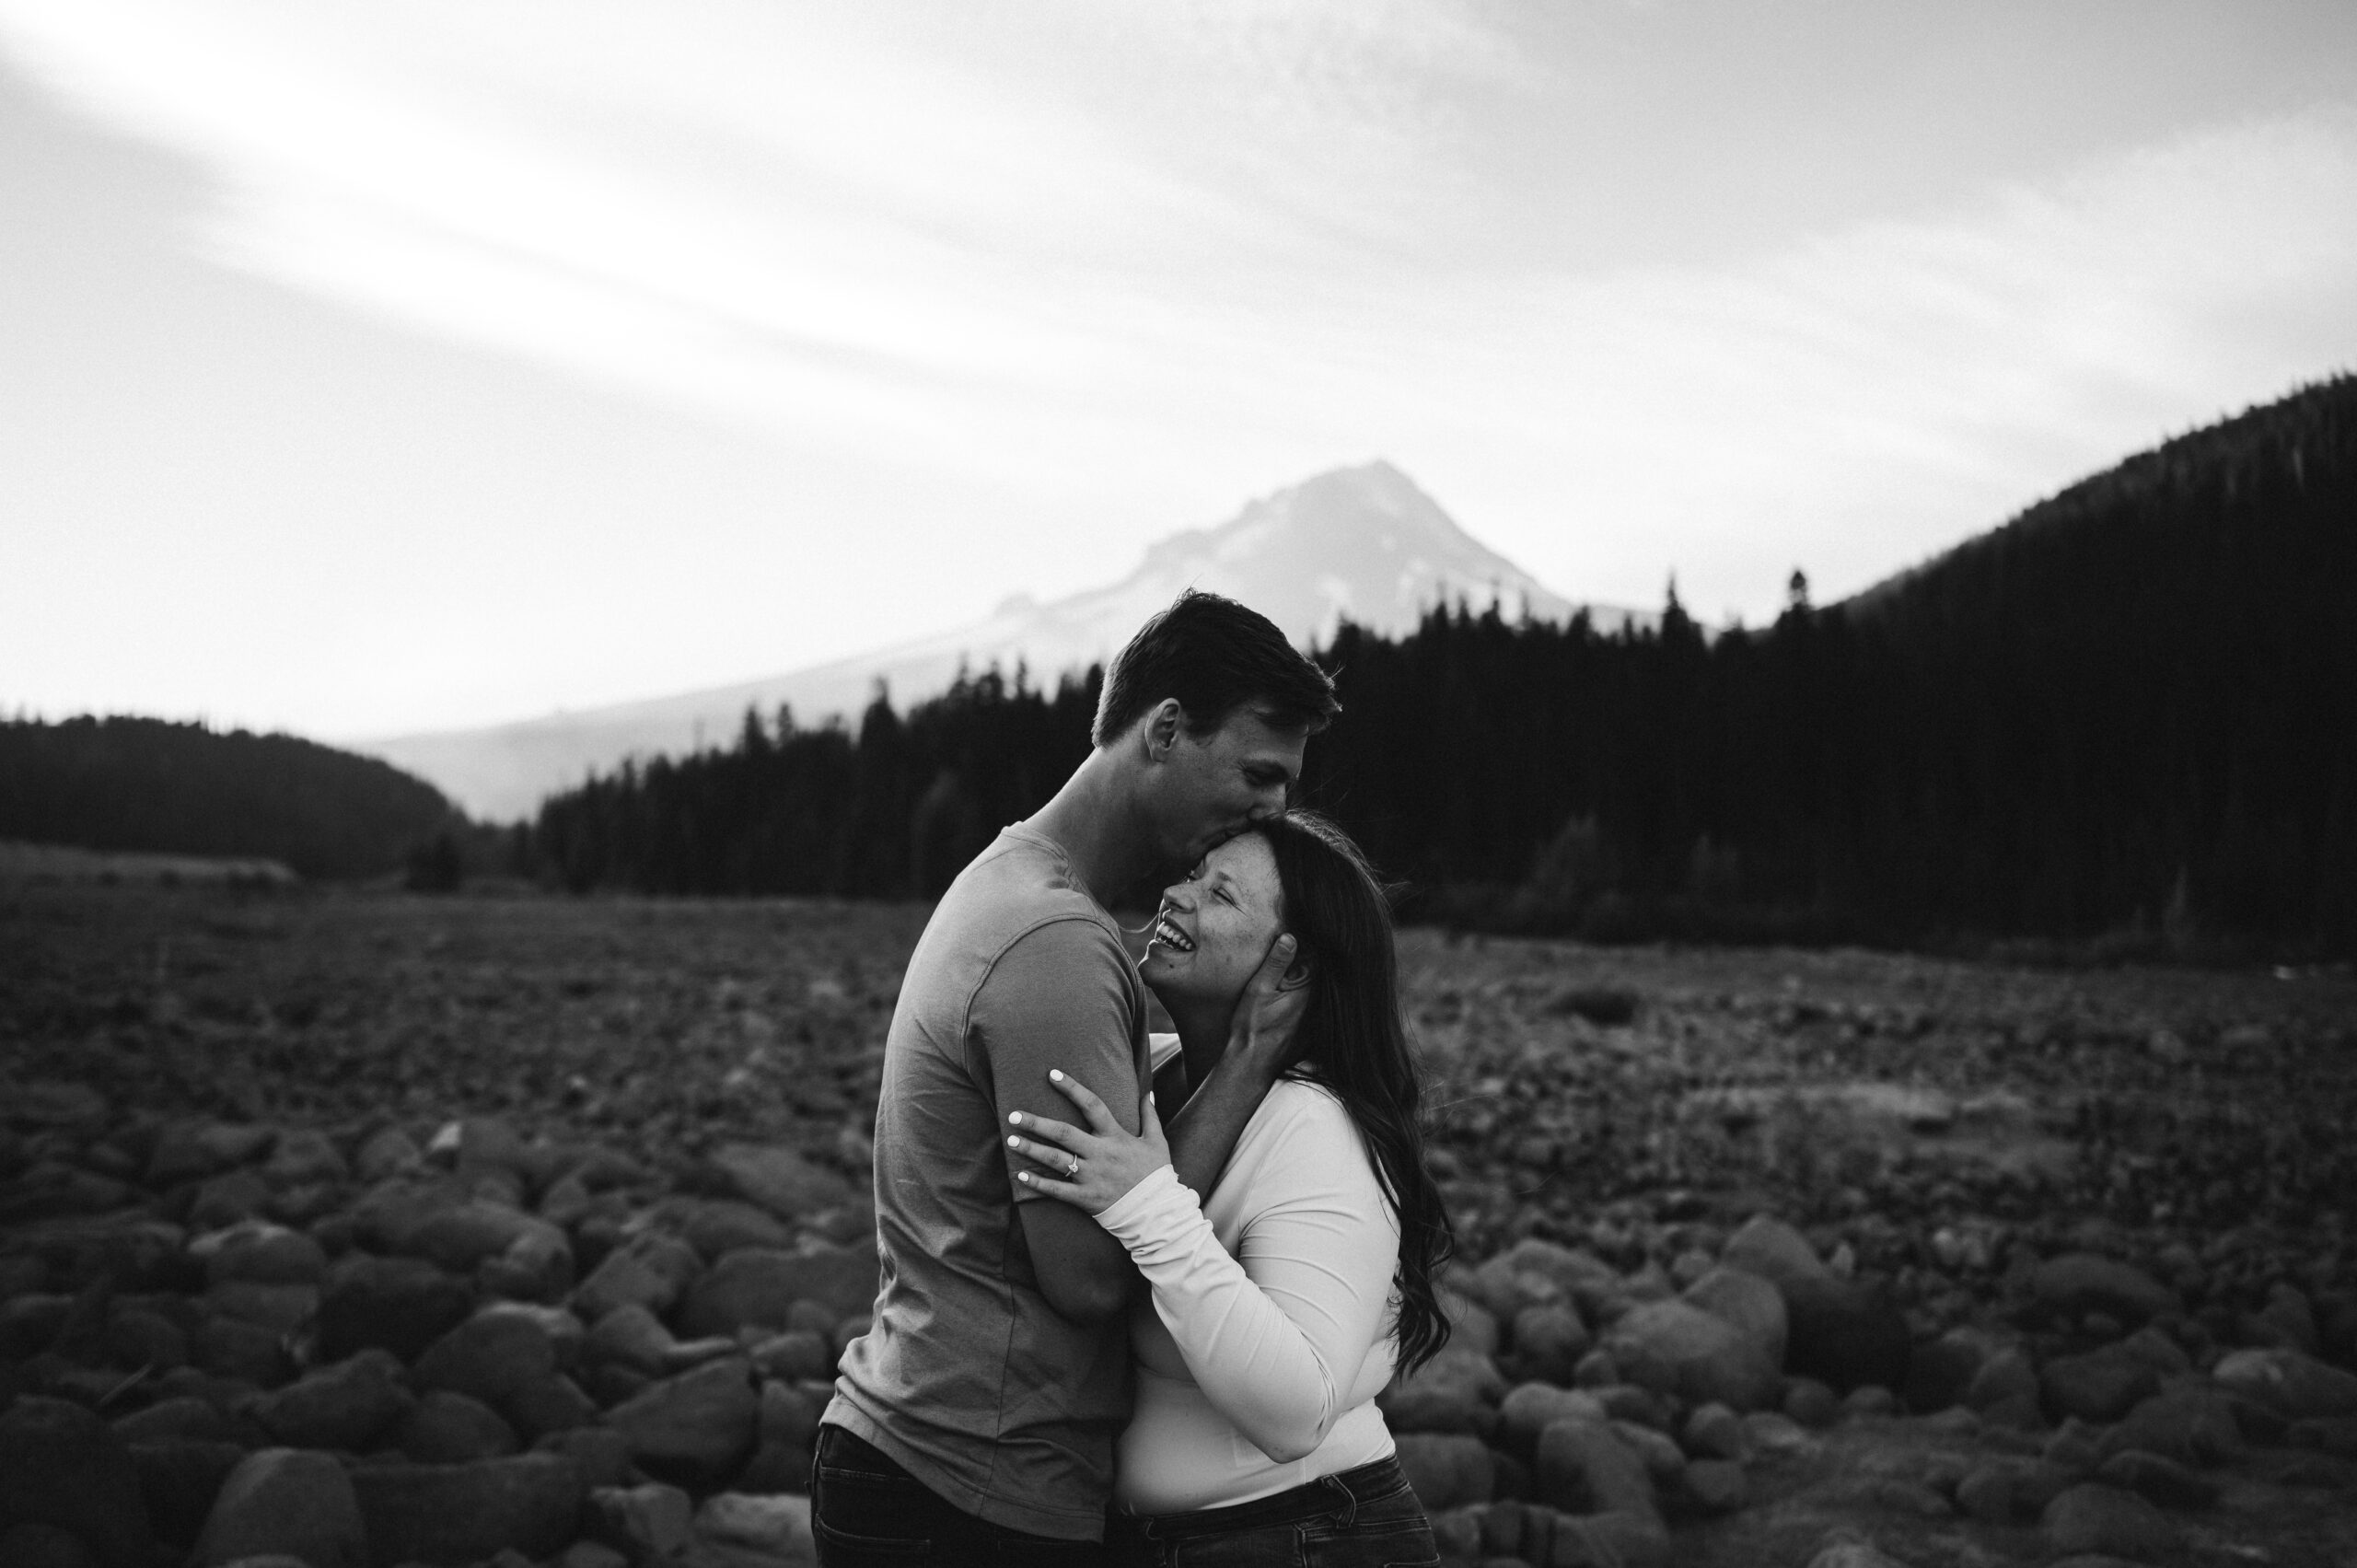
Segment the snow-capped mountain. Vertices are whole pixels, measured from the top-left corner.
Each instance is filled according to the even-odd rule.
[[[1567,620],[1579,608],[1468,534],[1398,468],[1378,461],[1328,472],[1249,504],[1237,517],[1213,528],[1187,530],[1154,544],[1132,574],[1111,586],[1042,604],[1018,594],[983,621],[939,635],[791,673],[664,698],[483,728],[400,737],[358,747],[433,782],[476,817],[506,820],[528,815],[542,797],[632,756],[677,753],[732,740],[749,707],[768,715],[788,703],[802,724],[837,714],[855,716],[882,679],[900,706],[945,690],[961,668],[1027,667],[1039,685],[1115,654],[1145,619],[1190,586],[1227,595],[1260,610],[1304,646],[1329,636],[1341,619],[1392,634],[1407,631],[1435,602],[1498,603],[1506,616]],[[1603,630],[1648,617],[1613,607],[1585,607]]]

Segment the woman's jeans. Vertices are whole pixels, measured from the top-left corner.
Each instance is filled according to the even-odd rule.
[[[1432,1568],[1440,1561],[1428,1520],[1395,1458],[1386,1458],[1271,1496],[1225,1508],[1166,1516],[1110,1516],[1108,1540],[1111,1562],[1122,1568]]]
[[[837,1426],[820,1426],[812,1476],[812,1520],[821,1568],[889,1568],[1038,1565],[1041,1568],[1099,1568],[1106,1559],[1100,1543],[1046,1538],[986,1523],[950,1505],[875,1446]]]

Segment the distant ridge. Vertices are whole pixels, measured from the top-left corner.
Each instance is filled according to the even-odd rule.
[[[384,762],[287,735],[215,731],[203,725],[133,716],[81,717],[54,722],[0,720],[0,840],[110,854],[213,857],[245,866],[179,867],[192,881],[215,874],[231,880],[269,881],[276,875],[255,863],[279,863],[306,877],[362,878],[398,871],[418,844],[463,827],[448,801],[431,785]],[[11,851],[0,860],[24,875],[76,876],[72,856]],[[138,866],[115,869],[137,880]]]
[[[411,735],[356,745],[432,782],[479,818],[505,820],[529,816],[543,797],[634,755],[675,754],[731,740],[749,707],[767,715],[788,704],[803,724],[859,712],[882,680],[900,704],[945,691],[961,668],[1027,668],[1039,685],[1110,656],[1146,618],[1189,586],[1229,595],[1261,610],[1303,645],[1329,637],[1342,618],[1391,635],[1406,632],[1436,603],[1497,604],[1510,619],[1567,620],[1583,607],[1601,630],[1653,621],[1649,614],[1608,606],[1576,606],[1470,536],[1399,468],[1381,460],[1329,471],[1253,502],[1220,527],[1183,531],[1151,546],[1137,569],[1118,583],[1043,604],[1018,594],[983,621],[945,633],[795,672],[673,696],[478,729]]]

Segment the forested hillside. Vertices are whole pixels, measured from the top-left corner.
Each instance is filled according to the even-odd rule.
[[[306,877],[345,877],[377,875],[402,868],[413,853],[465,828],[440,792],[388,764],[288,736],[214,731],[203,725],[130,717],[76,717],[61,722],[0,721],[0,838],[96,849],[277,859]]]
[[[1312,748],[1304,796],[1343,819],[1431,916],[1485,925],[1620,937],[1674,935],[1909,940],[1952,933],[2078,937],[2118,932],[2255,938],[2283,947],[2357,948],[2357,382],[2345,377],[2164,446],[2035,506],[2004,527],[1847,604],[1812,609],[1796,575],[1791,607],[1771,627],[1707,635],[1671,601],[1657,628],[1603,636],[1585,622],[1515,624],[1457,609],[1394,641],[1346,626],[1318,656],[1335,673],[1345,714]],[[1035,807],[1083,753],[1097,675],[1046,693],[985,675],[901,717],[879,699],[855,735],[749,720],[734,749],[628,770],[547,803],[534,834],[540,865],[566,885],[671,891],[931,894],[996,826]]]

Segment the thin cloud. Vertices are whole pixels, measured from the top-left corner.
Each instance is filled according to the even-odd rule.
[[[1729,166],[1672,179],[1694,131],[1627,117],[1676,65],[1615,50],[1678,18],[1608,4],[1538,22],[1478,6],[1042,5],[1008,13],[917,3],[819,12],[765,5],[302,6],[0,0],[9,50],[95,114],[194,158],[214,177],[211,205],[182,240],[210,261],[426,334],[529,363],[881,475],[921,467],[1032,522],[998,552],[1004,584],[893,583],[957,616],[975,592],[1062,588],[1123,553],[1107,536],[1215,521],[1247,497],[1333,463],[1389,456],[1492,544],[1575,597],[1646,603],[1672,570],[1698,610],[1766,613],[1795,563],[1829,592],[1862,586],[2161,434],[2357,359],[2357,120],[2341,101],[2179,129],[1998,180],[1936,182],[1859,217],[1718,244],[1713,206],[1619,241],[1580,204],[1658,177],[1658,208],[1741,181],[1764,102],[1735,103],[1713,146]],[[830,519],[920,564],[946,520],[852,493]],[[1860,190],[1893,182],[1862,145]],[[1622,59],[1656,75],[1616,87]]]

